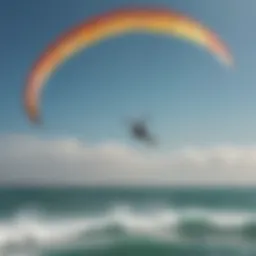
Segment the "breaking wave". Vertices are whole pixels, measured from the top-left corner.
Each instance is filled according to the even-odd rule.
[[[119,242],[126,241],[134,241],[140,239],[145,239],[159,243],[195,243],[202,240],[209,245],[221,243],[236,246],[244,243],[253,245],[256,244],[256,213],[252,212],[230,211],[215,211],[203,209],[185,209],[157,208],[143,211],[139,211],[127,206],[116,206],[104,212],[87,215],[82,214],[70,216],[48,215],[38,211],[21,211],[16,215],[9,218],[1,219],[0,224],[0,255],[37,255],[44,250],[53,250],[82,246],[110,246]]]

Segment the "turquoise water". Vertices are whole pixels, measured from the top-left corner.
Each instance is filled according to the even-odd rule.
[[[37,256],[64,256],[79,255],[109,256],[122,255],[141,256],[145,255],[150,256],[172,255],[177,256],[229,256],[256,255],[256,189],[177,189],[163,189],[93,188],[60,188],[56,189],[22,188],[6,188],[0,190],[0,255],[12,256],[16,255]]]

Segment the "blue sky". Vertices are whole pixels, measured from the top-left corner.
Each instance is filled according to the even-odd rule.
[[[127,116],[139,116],[145,113],[149,115],[153,130],[168,148],[192,144],[201,145],[210,145],[230,143],[239,144],[254,144],[256,137],[255,99],[256,91],[256,33],[253,33],[256,22],[255,10],[256,4],[255,0],[216,0],[212,1],[200,0],[97,0],[90,1],[84,0],[25,0],[0,0],[0,29],[1,33],[0,56],[0,134],[28,134],[45,137],[56,137],[65,136],[82,138],[91,142],[103,141],[107,139],[115,139],[130,143],[124,121]],[[92,47],[73,57],[54,73],[44,90],[42,101],[42,113],[45,125],[41,128],[31,126],[24,113],[22,102],[22,93],[26,76],[33,62],[51,41],[70,27],[93,15],[129,5],[152,6],[165,6],[188,14],[215,30],[229,46],[235,58],[235,67],[232,71],[224,67],[209,53],[187,42],[171,38],[147,35],[128,35],[108,40]]]

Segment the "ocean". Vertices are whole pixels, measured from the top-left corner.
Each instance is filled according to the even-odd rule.
[[[0,193],[0,256],[7,256],[83,256],[205,256],[256,256],[256,189],[212,188],[97,188],[1,188]]]

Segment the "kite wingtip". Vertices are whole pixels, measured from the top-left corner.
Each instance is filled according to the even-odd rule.
[[[41,118],[37,117],[39,118],[37,118],[34,120],[34,124],[37,126],[42,126],[43,122]]]
[[[42,119],[38,116],[32,116],[34,117],[29,117],[29,119],[31,124],[40,127],[38,126],[42,126],[43,123]]]
[[[228,56],[226,59],[227,65],[230,67],[234,67],[235,66],[235,62],[232,56]]]
[[[230,59],[227,64],[230,69],[234,69],[235,67],[235,63],[233,59]]]
[[[235,63],[233,58],[230,56],[226,57],[222,57],[220,61],[224,64],[227,68],[232,69],[235,67]]]

